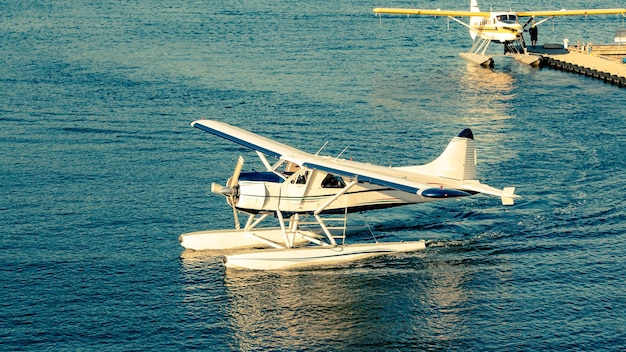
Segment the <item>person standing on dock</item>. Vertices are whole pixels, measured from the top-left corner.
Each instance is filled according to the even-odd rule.
[[[538,30],[535,24],[535,22],[533,19],[531,26],[532,27],[528,30],[530,35],[531,40],[531,44],[533,48],[535,48],[538,36]]]

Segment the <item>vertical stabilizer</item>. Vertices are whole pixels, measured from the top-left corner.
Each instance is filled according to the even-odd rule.
[[[476,169],[476,151],[472,131],[469,129],[465,129],[457,136],[453,138],[440,156],[433,161],[427,164],[419,166],[401,167],[401,169],[416,173],[441,177],[458,180],[474,180],[477,178]]]
[[[477,0],[471,0],[470,9],[471,12],[480,12],[477,2]]]
[[[471,28],[477,28],[482,20],[482,17],[470,17],[470,35],[473,41],[477,35],[477,31]],[[477,0],[471,0],[470,7],[470,12],[480,12],[478,5]]]

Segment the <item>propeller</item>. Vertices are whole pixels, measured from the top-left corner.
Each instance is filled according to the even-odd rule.
[[[228,180],[226,186],[213,182],[211,185],[211,192],[223,195],[229,197],[234,195],[234,189],[237,185],[239,176],[243,167],[244,161],[243,157],[240,156],[235,167],[233,174]]]
[[[244,159],[241,155],[239,157],[232,176],[227,180],[226,186],[221,185],[214,182],[211,185],[211,192],[219,194],[224,195],[227,199],[228,204],[233,208],[233,215],[236,229],[240,229],[240,225],[236,207],[236,190],[235,190],[238,184],[239,177],[244,163]]]
[[[534,17],[530,17],[524,24],[522,27],[522,30],[525,31],[526,31],[526,27],[535,19]]]

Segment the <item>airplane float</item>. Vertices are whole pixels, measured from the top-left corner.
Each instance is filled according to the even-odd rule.
[[[470,0],[470,11],[444,10],[389,8],[374,8],[373,12],[378,15],[385,14],[394,14],[445,17],[455,21],[468,28],[474,42],[468,53],[460,53],[460,56],[470,61],[485,67],[493,67],[494,59],[485,53],[491,42],[503,44],[505,48],[505,53],[512,56],[518,61],[535,66],[539,65],[540,57],[535,55],[528,54],[523,36],[529,25],[539,25],[555,16],[578,16],[620,14],[626,17],[626,8],[606,9],[558,10],[554,11],[488,12],[480,11],[476,0]],[[456,17],[469,17],[469,24],[462,21]],[[536,17],[547,17],[536,23],[532,23]],[[519,23],[519,18],[530,18],[523,24]]]
[[[242,172],[244,159],[239,157],[232,175],[224,185],[212,183],[211,191],[225,197],[228,204],[232,207],[235,224],[235,229],[201,231],[182,234],[178,239],[184,248],[195,250],[250,250],[223,257],[226,267],[273,270],[342,262],[391,253],[416,251],[426,248],[425,241],[349,244],[345,243],[348,213],[352,213],[418,203],[460,198],[482,193],[499,197],[504,205],[512,205],[517,197],[514,186],[500,190],[482,183],[476,177],[476,151],[472,130],[466,129],[453,138],[441,155],[433,161],[424,165],[397,167],[387,167],[335,157],[319,155],[321,151],[311,154],[222,122],[210,120],[198,120],[191,123],[192,126],[254,150],[264,165],[265,171]],[[258,226],[269,217],[278,219],[278,226],[270,227]],[[238,213],[248,214],[248,220],[242,229]],[[278,160],[272,164],[268,161],[268,156]]]

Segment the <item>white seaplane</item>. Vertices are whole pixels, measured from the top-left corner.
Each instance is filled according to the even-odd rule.
[[[497,12],[481,12],[476,0],[470,0],[470,11],[465,11],[433,9],[374,8],[373,12],[378,15],[385,14],[395,14],[446,17],[455,21],[468,28],[473,42],[471,49],[465,53],[460,53],[460,56],[470,61],[485,67],[493,67],[493,57],[486,54],[486,50],[491,42],[499,43],[505,46],[504,52],[519,61],[534,66],[539,65],[540,57],[528,53],[524,40],[523,33],[530,24],[536,26],[556,16],[580,16],[618,14],[626,15],[626,8],[568,10],[564,9],[552,11],[527,11],[515,12],[511,11]],[[469,17],[469,24],[462,21],[456,17]],[[525,18],[529,18],[523,25],[519,22],[519,18]],[[534,23],[533,22],[536,17],[548,17]]]
[[[255,150],[266,171],[242,172],[244,160],[240,155],[233,174],[224,185],[212,184],[211,191],[224,196],[234,211],[235,229],[200,231],[180,235],[179,240],[184,248],[196,250],[230,250],[253,249],[246,252],[229,255],[224,258],[226,267],[257,269],[281,269],[341,262],[391,253],[417,251],[426,247],[424,241],[354,244],[345,244],[348,213],[433,201],[459,198],[481,193],[500,197],[504,205],[512,205],[516,196],[513,187],[497,189],[482,183],[476,177],[476,154],[472,130],[466,129],[453,139],[439,157],[424,166],[384,167],[337,157],[322,156],[305,152],[222,122],[207,120],[191,122],[192,126]],[[258,226],[270,216],[277,218],[279,226],[265,227]],[[248,214],[247,224],[241,228],[238,213]],[[279,159],[272,165],[266,156]]]

